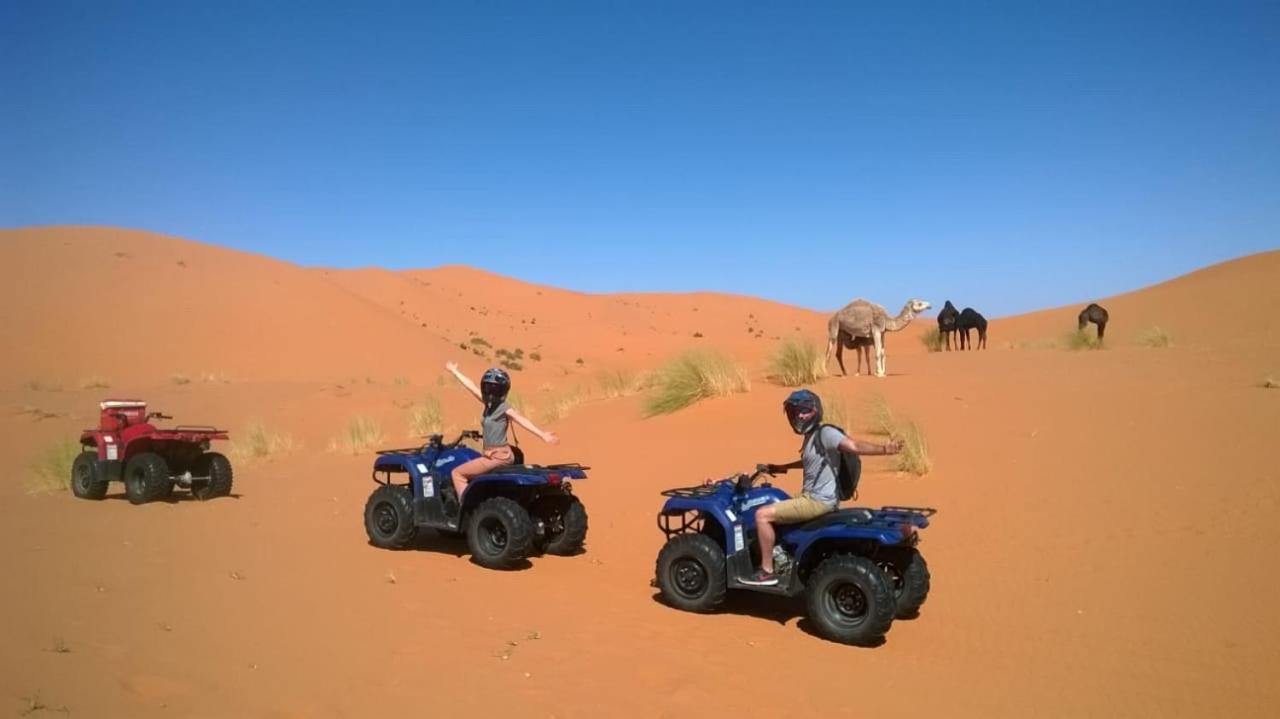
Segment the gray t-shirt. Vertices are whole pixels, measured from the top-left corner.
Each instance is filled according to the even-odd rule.
[[[802,443],[801,454],[803,469],[803,494],[814,500],[834,507],[838,505],[837,482],[836,470],[841,462],[839,445],[845,438],[844,434],[834,427],[825,426],[821,428],[821,443],[817,442],[819,433],[815,431],[805,436]]]
[[[511,408],[508,402],[503,401],[490,413],[482,415],[482,428],[483,446],[486,449],[508,445],[508,437],[509,419],[505,413]]]

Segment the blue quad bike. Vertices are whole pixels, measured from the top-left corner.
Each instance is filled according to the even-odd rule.
[[[420,529],[429,528],[447,535],[465,534],[470,552],[477,563],[488,568],[507,569],[520,565],[526,557],[537,552],[568,556],[582,551],[588,524],[585,507],[573,493],[570,480],[585,479],[587,468],[578,464],[526,465],[517,447],[516,463],[475,478],[464,493],[460,506],[451,481],[452,468],[481,455],[461,442],[481,438],[477,431],[464,431],[453,443],[445,443],[441,435],[431,435],[422,447],[378,451],[372,477],[379,485],[368,498],[363,515],[370,543],[380,548],[401,549],[411,544]]]
[[[803,524],[776,525],[778,550],[774,550],[777,586],[756,586],[742,583],[758,569],[755,513],[759,507],[789,498],[787,494],[766,481],[755,487],[756,480],[767,474],[766,465],[758,465],[756,472],[698,486],[662,491],[667,499],[656,519],[667,540],[657,557],[655,582],[665,603],[690,612],[712,612],[725,601],[727,590],[748,590],[793,597],[805,594],[808,616],[821,636],[840,643],[862,646],[879,646],[895,618],[915,618],[927,596],[930,585],[929,570],[917,547],[920,530],[928,526],[935,509],[887,506],[879,509],[843,508]],[[846,456],[855,484],[862,465],[856,456]]]

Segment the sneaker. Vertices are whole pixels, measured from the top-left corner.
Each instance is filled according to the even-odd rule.
[[[778,577],[774,574],[761,569],[749,577],[739,580],[742,584],[754,586],[773,586],[778,584]]]

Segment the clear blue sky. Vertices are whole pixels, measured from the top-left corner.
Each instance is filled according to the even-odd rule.
[[[464,262],[525,279],[587,291],[724,289],[826,310],[860,295],[897,307],[909,296],[975,306],[992,316],[1087,299],[1148,284],[1214,261],[1280,246],[1280,2],[899,2],[771,3],[655,2],[259,3],[0,0],[0,226],[79,223],[146,228],[313,265],[412,267]]]

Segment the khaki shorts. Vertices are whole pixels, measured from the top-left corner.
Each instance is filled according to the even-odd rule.
[[[834,510],[831,506],[813,499],[807,496],[800,496],[770,505],[773,509],[775,522],[779,524],[792,524],[804,522],[821,516]]]

